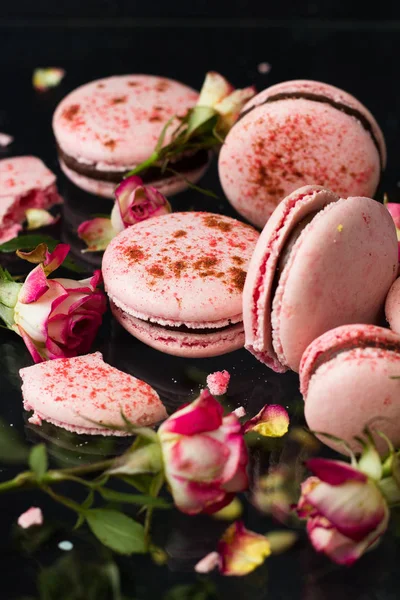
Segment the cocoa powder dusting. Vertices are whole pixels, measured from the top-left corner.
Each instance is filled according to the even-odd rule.
[[[154,265],[150,267],[148,271],[152,276],[160,278],[163,277],[165,273],[163,268],[157,265]]]
[[[175,262],[174,262],[172,266],[173,271],[176,278],[180,278],[182,271],[184,271],[187,267],[187,263],[186,265],[185,261],[179,260]]]
[[[232,256],[232,258],[233,262],[234,262],[238,265],[242,265],[244,263],[244,259],[238,256]]]
[[[173,235],[174,238],[180,238],[186,236],[187,236],[187,231],[183,230],[178,230],[174,232]]]
[[[115,140],[109,140],[105,142],[103,142],[103,145],[111,150],[114,150],[117,144]]]
[[[231,275],[231,282],[234,287],[240,291],[242,291],[243,290],[246,277],[246,272],[242,269],[240,269],[236,267],[230,267],[229,271]]]
[[[111,100],[111,104],[115,104],[113,105],[124,103],[127,101],[127,96],[122,96],[120,97],[116,97]]]
[[[212,228],[218,229],[221,231],[226,232],[231,231],[232,227],[232,224],[227,222],[223,219],[217,217],[213,215],[210,215],[203,218],[203,222],[205,226]]]
[[[124,250],[124,256],[132,263],[136,262],[145,258],[145,254],[141,248],[141,247],[136,245],[136,246],[129,247],[125,249]]]

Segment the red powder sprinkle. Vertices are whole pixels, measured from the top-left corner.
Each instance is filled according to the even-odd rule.
[[[63,118],[69,121],[72,121],[76,117],[80,110],[80,105],[78,104],[74,104],[64,109],[64,110],[62,114]]]

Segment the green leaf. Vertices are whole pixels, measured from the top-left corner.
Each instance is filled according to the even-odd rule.
[[[135,553],[145,553],[146,551],[143,526],[124,514],[115,510],[109,509],[90,509],[85,514],[86,520],[93,534],[106,546],[119,553],[127,555]]]
[[[40,244],[44,242],[47,246],[50,253],[60,242],[50,236],[44,235],[28,234],[19,236],[0,245],[0,252],[5,253],[11,253],[18,250],[29,251],[33,250]],[[67,256],[62,265],[65,268],[78,273],[84,272],[84,270],[75,263],[72,259]]]
[[[22,235],[18,237],[12,239],[0,245],[0,252],[7,253],[14,252],[18,250],[23,250],[27,251],[35,249],[40,243],[45,243],[51,252],[59,242],[50,236],[45,235],[29,234],[27,235]]]
[[[42,479],[48,468],[48,461],[47,452],[46,448],[44,444],[40,444],[33,447],[30,453],[29,458],[29,466],[36,476],[38,480]]]
[[[154,508],[167,509],[173,506],[165,500],[161,498],[149,496],[126,493],[119,492],[108,488],[99,488],[98,491],[104,499],[114,502],[118,502],[137,505],[142,506],[150,506]]]
[[[119,475],[119,479],[120,479],[129,485],[133,487],[144,494],[148,494],[153,478],[153,476],[145,474],[138,474],[136,475]]]

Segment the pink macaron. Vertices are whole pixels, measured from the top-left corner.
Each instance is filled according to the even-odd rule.
[[[228,199],[237,211],[256,226],[262,227],[267,221],[278,203],[287,195],[298,188],[307,184],[317,184],[329,188],[343,197],[354,196],[373,197],[380,178],[380,174],[386,163],[386,152],[383,134],[370,112],[350,94],[330,85],[314,81],[296,80],[278,84],[266,89],[250,100],[243,109],[238,121],[227,136],[219,157],[219,171],[221,183]]]
[[[305,403],[305,415],[307,423],[311,430],[338,437],[350,444],[353,449],[361,449],[353,437],[361,435],[365,427],[385,434],[397,448],[400,444],[400,336],[387,329],[370,325],[353,324],[339,327],[325,333],[310,344],[303,354],[300,366],[300,385]],[[341,445],[325,437],[320,437],[326,444],[341,452],[346,453],[346,449]],[[388,446],[377,434],[375,437],[379,450],[383,453],[388,452]]]
[[[46,209],[62,201],[56,186],[56,177],[44,164],[40,159],[33,156],[19,156],[0,160],[0,244],[17,236],[25,219],[25,213],[27,209]]]
[[[20,374],[23,382],[22,389],[25,410],[34,411],[29,420],[32,424],[40,426],[43,420],[70,431],[81,434],[104,435],[128,435],[123,431],[105,428],[102,424],[121,428],[124,424],[121,411],[130,422],[139,426],[150,426],[166,418],[167,414],[155,390],[146,383],[105,363],[100,352],[72,358],[64,358],[40,363],[21,369]]]
[[[242,292],[248,264],[259,235],[255,229],[231,218],[216,214],[201,212],[186,212],[169,214],[144,221],[129,228],[117,235],[108,246],[104,254],[102,268],[105,286],[110,299],[113,314],[123,327],[136,337],[154,348],[173,355],[193,357],[205,357],[223,354],[240,348],[245,343],[242,316]]]
[[[395,281],[390,289],[386,299],[385,308],[385,312],[387,321],[391,329],[396,332],[400,334],[400,277]]]
[[[175,115],[182,117],[198,101],[198,93],[190,87],[170,79],[147,75],[116,76],[94,81],[78,88],[65,97],[56,109],[53,119],[53,128],[58,147],[61,168],[70,180],[79,187],[95,195],[112,198],[114,190],[125,174],[150,157],[154,150],[160,135],[167,122]],[[171,167],[184,177],[163,173],[159,167],[151,167],[140,174],[145,183],[153,185],[166,195],[172,195],[189,187],[185,179],[196,182],[207,168],[209,157],[207,151],[201,150],[178,157]],[[179,122],[176,118],[167,131],[164,141],[166,145]]]
[[[385,207],[372,199],[360,197],[341,199],[331,191],[318,186],[305,186],[286,197],[276,209],[262,232],[249,266],[243,294],[243,315],[246,338],[245,345],[257,358],[276,371],[283,372],[289,368],[298,372],[301,356],[306,347],[317,337],[328,330],[346,323],[377,323],[382,315],[386,295],[397,274],[398,264],[397,238],[393,222]]]

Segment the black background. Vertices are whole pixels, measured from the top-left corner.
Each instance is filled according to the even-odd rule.
[[[239,87],[254,83],[259,90],[280,81],[295,78],[317,79],[342,87],[364,102],[380,122],[387,141],[389,162],[378,196],[386,192],[392,200],[400,198],[400,5],[396,2],[295,2],[199,1],[141,2],[125,0],[13,1],[0,0],[0,130],[15,135],[15,143],[0,155],[36,154],[59,174],[50,118],[59,100],[78,85],[95,78],[119,73],[140,72],[171,76],[199,89],[207,70],[217,70]],[[261,571],[254,579],[220,583],[222,598],[270,598],[274,600],[373,600],[391,600],[399,597],[398,570],[400,552],[395,538],[389,535],[379,550],[364,557],[352,570],[338,569],[314,553],[308,544],[301,544],[288,555],[269,561],[268,586]],[[53,503],[34,493],[0,497],[0,600],[27,597],[41,598],[35,582],[43,567],[60,558],[59,539],[72,539],[70,529],[61,529],[34,558],[23,557],[10,533],[19,514],[34,503],[43,507],[47,521],[65,519],[67,524],[74,523],[66,511],[55,509]],[[152,568],[148,560],[126,558],[119,562],[123,575],[125,594],[140,600],[161,599],[173,584],[196,580],[190,571],[195,561],[212,548],[219,531],[201,519],[188,520],[175,515],[169,568]],[[166,357],[139,344],[123,334],[106,320],[98,342],[108,362],[149,381],[171,407],[187,399],[196,387],[185,379],[187,362]],[[247,402],[251,412],[266,402],[281,402],[294,406],[299,399],[296,375],[276,376],[243,351],[213,361],[194,361],[202,373],[225,367],[233,373],[231,400],[233,406]],[[2,332],[0,339],[0,413],[5,421],[14,425],[29,442],[39,441],[35,433],[24,427],[17,369],[31,363],[21,341],[11,333]],[[31,86],[32,69],[41,66],[61,66],[68,72],[60,87],[40,95]],[[224,199],[215,204],[189,192],[172,199],[175,210],[193,206],[226,213],[231,209]],[[271,524],[249,507],[245,515],[248,527],[265,532]],[[201,183],[220,192],[215,164]],[[85,564],[96,552],[83,542]],[[267,61],[272,68],[269,74],[260,74],[258,64]],[[77,443],[71,446],[75,461],[80,456]],[[64,597],[69,600],[88,600],[84,595]],[[67,182],[60,176],[60,188],[64,194]],[[12,472],[7,467],[1,475],[8,478]],[[57,435],[50,449],[59,448]]]

